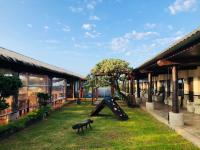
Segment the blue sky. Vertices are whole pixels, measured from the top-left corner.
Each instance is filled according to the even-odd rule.
[[[49,0],[0,0],[0,46],[26,55],[48,63],[85,75],[87,74],[94,65],[103,59],[108,58],[118,58],[126,60],[130,62],[131,66],[136,67],[159,52],[166,48],[173,42],[179,39],[188,33],[200,26],[200,4],[199,0],[137,0]]]

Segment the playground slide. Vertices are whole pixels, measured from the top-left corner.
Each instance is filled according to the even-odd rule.
[[[95,116],[106,106],[111,109],[111,110],[115,115],[118,119],[123,120],[128,120],[128,116],[127,115],[121,108],[114,100],[112,97],[105,97],[100,104],[99,103],[93,111],[92,110],[91,116]]]

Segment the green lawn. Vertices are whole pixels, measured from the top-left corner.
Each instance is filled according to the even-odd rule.
[[[7,139],[0,142],[0,150],[53,150],[92,149],[115,149],[119,150],[124,149],[124,150],[131,149],[139,149],[143,150],[148,149],[155,149],[159,150],[166,149],[178,149],[183,150],[198,149],[193,145],[187,141],[163,124],[159,122],[145,112],[138,108],[134,109],[123,107],[128,114],[130,119],[127,121],[118,121],[114,116],[111,111],[106,108],[101,113],[106,114],[98,117],[93,117],[94,122],[92,130],[88,130],[82,135],[78,135],[72,130],[71,126],[75,123],[87,118],[90,112],[91,112],[92,106],[87,103],[83,104],[83,102],[80,106],[73,104],[69,106],[64,107],[59,111],[54,112],[48,119],[31,126]]]

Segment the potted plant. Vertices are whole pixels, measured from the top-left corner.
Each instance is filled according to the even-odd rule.
[[[43,106],[47,106],[49,104],[50,100],[50,95],[46,93],[38,92],[40,93],[37,93],[38,102],[40,107]]]
[[[194,102],[193,102],[190,100],[188,100],[187,103],[187,111],[190,112],[194,112],[195,111]]]
[[[38,102],[39,104],[39,108],[40,110],[44,110],[44,111],[41,111],[43,116],[42,117],[43,119],[46,118],[47,114],[48,116],[49,111],[45,111],[48,110],[47,108],[50,107],[48,105],[50,102],[50,95],[46,93],[38,92],[40,93],[37,93]]]
[[[11,96],[14,96],[13,101],[12,107],[13,111],[13,112],[17,112],[18,108],[18,99],[15,97],[17,97],[19,88],[22,86],[22,83],[18,76],[10,76],[0,75],[0,110],[3,110],[9,107],[9,105],[6,101],[6,97],[7,98]]]
[[[199,99],[194,99],[194,113],[199,114],[200,114],[200,99],[198,98]]]

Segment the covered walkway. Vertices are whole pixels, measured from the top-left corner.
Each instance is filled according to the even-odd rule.
[[[200,125],[200,115],[199,115],[192,113],[189,112],[185,109],[180,109],[180,112],[183,113],[184,119],[184,126],[180,127],[170,127],[174,129],[185,138],[200,147]],[[171,110],[172,109],[171,106],[163,104],[163,103],[158,102],[154,102],[154,110],[148,111],[149,112],[157,119],[162,122],[169,126],[170,126],[168,120],[168,114]],[[142,103],[142,106],[143,110],[146,110],[145,103]]]

